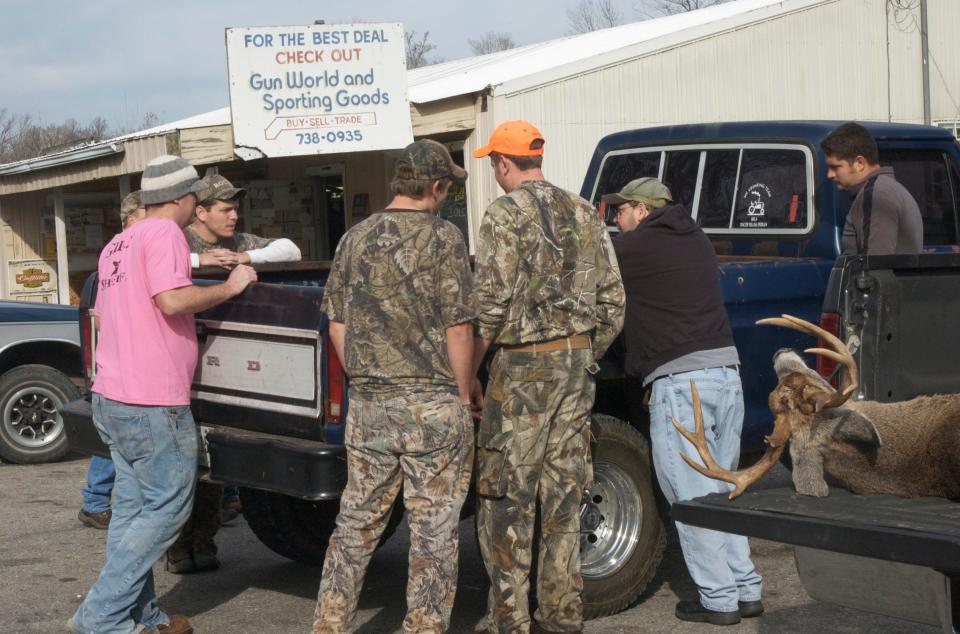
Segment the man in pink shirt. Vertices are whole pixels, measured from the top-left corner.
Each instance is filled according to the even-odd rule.
[[[145,218],[112,239],[99,256],[96,309],[101,332],[96,351],[96,377],[92,389],[93,422],[110,451],[116,470],[112,518],[108,529],[106,565],[69,623],[78,634],[143,632],[169,634],[190,634],[193,630],[185,616],[165,614],[156,603],[152,567],[173,541],[190,512],[197,466],[198,432],[190,411],[190,389],[198,352],[193,314],[208,309],[241,293],[257,276],[251,267],[238,265],[223,284],[202,287],[192,285],[189,249],[181,229],[191,221],[202,184],[195,169],[183,158],[162,155],[148,163],[141,181],[141,197],[146,209]]]

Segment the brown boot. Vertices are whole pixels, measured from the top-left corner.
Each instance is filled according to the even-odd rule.
[[[157,629],[143,630],[143,634],[193,634],[193,628],[185,616],[181,615],[170,615],[170,623],[165,625],[160,625]]]
[[[112,510],[108,509],[104,511],[96,512],[91,512],[81,508],[78,514],[78,520],[83,523],[94,528],[103,530],[108,529],[110,521],[112,517]]]

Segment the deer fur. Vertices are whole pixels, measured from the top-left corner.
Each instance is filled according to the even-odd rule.
[[[808,368],[799,354],[791,350],[779,350],[774,357],[774,367],[780,382],[769,397],[770,409],[776,417],[784,416],[789,432],[789,450],[793,465],[793,482],[798,493],[821,497],[830,492],[824,474],[829,475],[841,486],[855,493],[890,494],[906,497],[930,496],[960,498],[960,394],[923,396],[905,402],[887,403],[849,400],[838,407],[817,410],[826,395],[835,390],[812,369]]]

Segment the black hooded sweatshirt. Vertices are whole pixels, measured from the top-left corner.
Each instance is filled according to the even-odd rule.
[[[653,211],[636,229],[614,237],[613,243],[626,292],[626,313],[623,333],[626,345],[626,373],[630,376],[642,378],[663,364],[694,352],[732,346],[734,342],[720,289],[716,255],[711,242],[682,205],[670,205]]]

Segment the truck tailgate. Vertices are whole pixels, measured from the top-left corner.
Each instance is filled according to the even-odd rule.
[[[799,495],[791,487],[746,492],[735,500],[728,500],[726,495],[716,494],[677,503],[671,508],[675,519],[692,525],[797,545],[935,568],[955,575],[960,574],[960,503],[941,498],[903,498],[885,495],[857,495],[836,487],[831,488],[830,495],[823,498]]]

